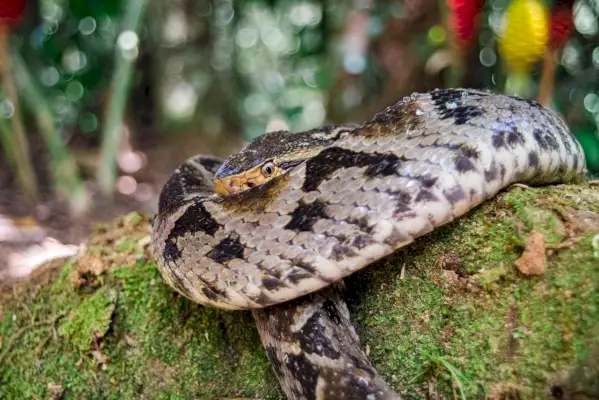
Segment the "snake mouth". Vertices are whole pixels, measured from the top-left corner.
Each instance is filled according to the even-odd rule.
[[[224,196],[235,193],[244,191],[256,186],[266,183],[270,178],[265,177],[260,173],[260,169],[254,169],[247,171],[240,174],[224,178],[214,180],[215,193],[220,196]]]

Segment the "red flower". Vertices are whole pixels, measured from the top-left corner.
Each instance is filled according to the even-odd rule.
[[[18,23],[21,19],[24,13],[26,2],[25,0],[0,0],[0,23],[7,23],[11,25]]]
[[[573,21],[573,9],[574,0],[557,0],[553,8],[551,16],[550,34],[549,47],[556,49],[562,47],[566,42],[572,33],[574,28]]]
[[[478,28],[478,16],[482,7],[482,0],[447,0],[448,6],[452,11],[449,16],[448,25],[462,46],[464,45],[472,40]]]

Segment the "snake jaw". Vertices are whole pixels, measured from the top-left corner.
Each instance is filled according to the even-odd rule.
[[[238,174],[214,180],[215,193],[219,196],[225,196],[230,194],[244,191],[250,189],[251,187],[263,185],[275,177],[284,173],[285,172],[282,168],[270,163],[273,169],[270,175],[267,176],[263,171],[264,164]]]
[[[226,178],[222,179],[214,180],[214,187],[215,193],[219,196],[224,196],[234,192],[236,187],[233,184],[232,179]]]
[[[261,172],[261,168],[257,167],[239,174],[219,179],[214,180],[215,193],[220,196],[225,196],[234,193],[245,191],[252,187],[261,185],[271,180],[274,176],[278,175],[282,172],[278,167],[272,176],[265,177]]]

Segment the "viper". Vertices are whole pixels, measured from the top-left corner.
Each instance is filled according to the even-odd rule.
[[[409,96],[357,125],[331,125],[305,132],[271,132],[260,137],[224,161],[210,156],[195,156],[180,164],[163,187],[153,225],[152,240],[159,270],[168,285],[194,302],[225,309],[251,309],[269,360],[288,399],[391,399],[400,398],[378,375],[362,349],[341,294],[343,278],[462,215],[514,183],[540,185],[583,181],[586,168],[583,150],[558,114],[529,99],[469,89],[443,89]]]

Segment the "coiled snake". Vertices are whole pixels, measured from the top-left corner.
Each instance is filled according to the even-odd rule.
[[[582,149],[560,117],[533,101],[474,90],[446,89],[409,96],[356,126],[327,126],[317,130],[295,133],[269,132],[224,162],[209,156],[195,156],[177,168],[163,188],[153,226],[153,244],[159,268],[166,282],[181,294],[198,303],[228,309],[251,309],[270,361],[286,395],[291,399],[366,399],[399,398],[379,377],[363,352],[338,289],[341,279],[463,214],[513,183],[546,184],[583,180],[586,164]]]

